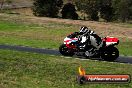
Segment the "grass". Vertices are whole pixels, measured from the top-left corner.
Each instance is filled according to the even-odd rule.
[[[77,59],[71,58],[67,59],[63,57],[57,56],[51,56],[42,54],[30,53],[25,52],[21,52],[6,50],[0,50],[0,87],[3,88],[130,88],[132,87],[132,83],[126,84],[93,84],[81,85],[77,84],[76,79],[76,77],[78,73],[78,68],[81,64],[84,67],[88,75],[89,74],[128,74],[132,75],[132,65],[128,64],[111,63],[107,62],[101,62],[91,60],[83,61]]]
[[[76,81],[76,77],[78,73],[78,68],[81,64],[85,69],[88,75],[89,74],[128,74],[132,75],[132,65],[130,64],[125,64],[113,63],[98,61],[91,60],[83,61],[73,58],[66,58],[58,56],[53,56],[41,54],[22,52],[13,51],[9,50],[0,50],[0,88],[132,88],[132,83],[126,84],[96,84],[78,85]],[[1,16],[0,14],[0,44],[15,45],[27,46],[41,48],[53,48],[58,49],[59,45],[63,42],[63,38],[68,34],[75,31],[78,31],[79,27],[78,25],[64,24],[65,23],[50,22],[46,21],[41,24],[38,23],[38,21],[33,22],[33,23],[27,20],[23,19],[23,17],[15,16],[13,18],[9,16]],[[128,56],[128,55],[132,55],[132,42],[130,39],[124,40],[122,39],[118,47],[120,51],[121,54]],[[129,25],[126,24],[122,26],[125,27],[131,28],[132,27],[129,23]]]
[[[63,44],[63,39],[69,34],[72,32],[78,31],[79,27],[79,25],[68,24],[56,22],[50,22],[46,21],[41,24],[29,22],[27,19],[26,21],[21,18],[23,17],[15,16],[14,17],[14,18],[9,17],[11,16],[5,16],[7,15],[4,16],[0,16],[1,17],[0,24],[0,44],[15,45],[27,46],[39,48],[51,48],[58,49],[58,48],[62,42]],[[120,43],[118,47],[120,51],[120,53],[127,56],[132,55],[132,41],[130,39],[126,40],[122,40],[124,39],[120,40]]]
[[[18,22],[14,22],[0,21],[0,35],[1,35],[0,39],[0,43],[2,44],[6,44],[19,45],[35,47],[44,48],[54,48],[58,49],[59,45],[63,42],[63,38],[72,32],[76,31],[78,31],[74,29],[77,28],[71,25],[66,24],[64,25],[57,23],[45,23],[44,26],[42,26],[34,24],[23,24]]]
[[[127,41],[125,42],[120,42],[120,44],[118,46],[119,50],[122,55],[128,56],[132,56],[132,41]]]

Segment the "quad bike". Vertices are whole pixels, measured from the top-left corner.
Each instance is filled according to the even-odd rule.
[[[74,34],[76,33],[73,33],[69,35],[64,39],[64,42],[61,46],[60,44],[59,51],[60,53],[65,56],[73,56],[74,54],[79,55],[85,56],[86,58],[90,58],[94,57],[101,58],[104,60],[108,61],[112,61],[116,60],[119,56],[119,52],[117,48],[114,46],[119,44],[119,42],[118,38],[110,37],[108,37],[102,38],[103,43],[102,47],[98,50],[95,50],[93,46],[92,45],[88,45],[83,49],[81,49],[77,46],[79,46],[78,38],[79,37]]]

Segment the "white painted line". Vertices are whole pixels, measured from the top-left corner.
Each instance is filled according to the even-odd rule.
[[[73,57],[75,59],[85,61],[93,60],[91,61],[99,62],[99,60],[86,59],[79,58],[75,58]],[[124,63],[114,62],[110,62],[101,60],[101,62],[106,62],[110,63],[114,64],[112,63],[123,64],[131,64],[129,63]],[[63,57],[66,58],[72,58],[72,57]],[[64,56],[59,56],[62,57]]]
[[[125,57],[132,58],[132,56],[129,56],[121,55],[119,56]]]
[[[59,57],[63,57],[65,56],[61,56]]]
[[[73,58],[79,60],[86,61],[91,60],[98,61],[100,60],[89,59],[83,58],[73,57],[69,57],[61,56],[59,57],[68,58]],[[110,62],[101,60],[101,62],[103,62],[113,63],[124,64],[132,64],[130,63],[117,62]],[[132,56],[129,56],[121,55],[119,56],[125,57],[132,58]]]
[[[73,57],[65,57],[63,58],[68,58],[68,59]]]
[[[80,59],[80,60],[85,61],[86,60],[86,61],[91,59]]]
[[[78,60],[79,59],[80,61],[80,58],[74,58]]]
[[[49,55],[52,56],[56,56],[54,55]]]

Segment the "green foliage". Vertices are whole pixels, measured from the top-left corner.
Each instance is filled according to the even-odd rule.
[[[100,4],[99,9],[99,10],[101,18],[105,19],[107,22],[114,20],[113,19],[114,14],[114,10],[112,6],[112,0],[100,0],[99,6]]]
[[[107,21],[112,21],[113,19],[118,20],[122,20],[120,21],[124,22],[128,20],[132,20],[132,0],[74,0],[77,7],[79,11],[80,11],[87,14],[90,19],[93,20],[97,21],[99,18],[98,16],[100,12],[100,17],[106,20]]]
[[[112,7],[108,5],[103,5],[105,6],[101,6],[100,12],[101,14],[101,18],[105,19],[107,22],[112,21],[112,17],[114,16],[114,12]]]
[[[106,21],[110,21],[112,19],[113,13],[113,8],[111,6],[111,0],[104,0],[106,1],[102,0],[85,0],[79,1],[81,0],[75,0],[75,2],[79,11],[81,11],[87,14],[91,20],[98,21],[99,19],[99,11],[100,13],[101,18],[105,19]]]
[[[1,0],[0,3],[0,10],[2,10],[3,9],[4,1],[5,0]]]
[[[61,14],[62,12],[62,18],[67,18],[74,19],[78,19],[78,13],[77,15],[75,7],[72,3],[68,3],[66,4],[65,4],[63,8]]]
[[[126,22],[126,21],[131,19],[132,21],[132,0],[113,0],[113,6],[115,10],[116,19],[118,19],[122,21],[122,22]]]
[[[98,13],[99,3],[98,5],[99,1],[97,0],[75,0],[75,3],[79,11],[80,11],[87,14],[90,19],[93,20],[98,21],[99,20]]]
[[[11,4],[12,2],[12,0],[7,0],[5,1],[7,4]]]
[[[53,17],[57,17],[58,14],[60,9],[63,4],[63,1],[61,0],[34,0],[33,7],[33,11],[35,16],[40,16]]]

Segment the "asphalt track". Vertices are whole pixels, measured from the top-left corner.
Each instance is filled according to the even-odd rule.
[[[58,50],[47,49],[35,48],[21,46],[17,46],[5,45],[0,45],[0,49],[6,49],[11,50],[22,51],[26,52],[39,53],[44,54],[57,55],[61,55]],[[119,58],[115,61],[113,62],[123,63],[132,64],[132,57],[131,56],[129,57],[123,56],[119,56]],[[79,60],[83,59],[84,60],[88,60],[86,58],[77,56],[73,56],[79,58],[81,59]],[[98,58],[93,58],[93,60],[101,60]]]

